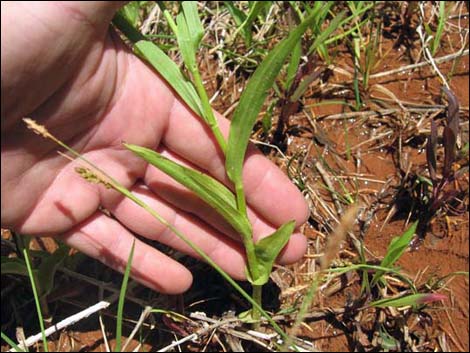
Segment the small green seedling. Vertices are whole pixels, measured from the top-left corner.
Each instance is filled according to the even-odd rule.
[[[385,256],[380,265],[381,267],[388,268],[394,265],[394,264],[403,254],[409,246],[412,239],[416,231],[418,224],[418,220],[412,224],[412,226],[408,229],[399,237],[393,238],[388,247],[387,252]],[[385,272],[381,271],[377,271],[372,279],[371,285],[373,286],[379,282],[382,278]]]
[[[203,86],[196,60],[196,53],[201,42],[203,29],[199,19],[196,2],[181,2],[181,11],[177,16],[175,22],[168,11],[164,10],[164,14],[177,39],[188,75],[192,80],[187,79],[177,66],[156,46],[139,35],[126,20],[124,16],[118,14],[114,23],[128,38],[135,43],[134,48],[141,57],[149,62],[173,87],[190,108],[208,124],[217,140],[220,148],[225,155],[227,175],[232,182],[235,193],[210,176],[184,167],[163,157],[156,152],[145,148],[129,144],[124,144],[130,150],[167,174],[192,191],[213,208],[239,233],[245,248],[248,264],[246,272],[248,280],[253,284],[253,299],[261,306],[261,288],[268,280],[275,260],[287,242],[295,227],[295,221],[287,222],[272,234],[255,243],[251,225],[248,220],[246,203],[242,180],[242,170],[251,132],[270,89],[273,85],[287,58],[298,45],[302,35],[313,23],[314,15],[309,16],[269,53],[251,77],[235,111],[232,120],[228,141],[223,138]],[[253,310],[253,319],[259,320],[258,310]]]

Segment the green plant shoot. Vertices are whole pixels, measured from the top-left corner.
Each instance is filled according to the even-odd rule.
[[[251,132],[255,122],[267,96],[286,59],[297,46],[303,34],[313,22],[315,15],[310,15],[268,54],[250,79],[233,116],[228,143],[223,139],[203,85],[197,66],[196,53],[201,41],[203,32],[195,3],[183,2],[181,7],[182,11],[177,15],[175,22],[168,11],[164,9],[164,14],[176,36],[185,65],[193,80],[192,85],[175,66],[176,64],[161,65],[157,60],[172,61],[154,45],[141,38],[129,24],[122,16],[114,24],[125,34],[129,33],[132,41],[137,42],[135,46],[146,60],[151,63],[176,90],[195,112],[198,108],[204,121],[209,125],[226,157],[226,167],[228,176],[234,184],[235,194],[219,182],[209,176],[182,166],[165,158],[152,150],[129,144],[124,145],[130,150],[164,172],[189,189],[213,208],[240,234],[246,251],[248,266],[246,273],[248,279],[253,285],[253,295],[255,302],[261,305],[261,286],[267,282],[275,260],[293,232],[295,225],[294,220],[285,224],[272,234],[255,243],[253,237],[251,226],[248,220],[245,198],[242,183],[242,167]],[[259,310],[253,310],[253,319],[259,319]],[[197,100],[194,94],[193,86],[197,94]]]

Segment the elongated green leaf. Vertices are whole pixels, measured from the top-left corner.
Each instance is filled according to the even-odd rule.
[[[28,276],[28,272],[26,264],[24,261],[18,258],[10,258],[2,256],[1,259],[1,274],[11,274],[24,276]]]
[[[184,1],[182,4],[183,11],[177,15],[176,23],[177,23],[176,34],[180,50],[187,68],[193,73],[197,70],[196,55],[204,31],[198,15],[197,6],[197,2]]]
[[[252,25],[255,19],[256,19],[260,12],[266,4],[266,2],[264,1],[254,1],[250,8],[248,15],[240,27],[237,31],[241,30],[244,34],[245,39],[247,46],[251,45],[252,35],[253,31],[252,30]]]
[[[177,93],[194,112],[201,117],[203,116],[201,104],[198,94],[191,83],[184,77],[176,63],[172,60],[156,45],[149,41],[139,41],[134,45],[135,53],[150,63],[163,77],[173,88]]]
[[[235,6],[232,1],[224,1],[225,5],[226,5],[228,10],[234,19],[237,26],[237,30],[235,32],[233,36],[235,40],[235,38],[239,32],[244,26],[245,21],[247,17],[246,14]],[[251,30],[243,30],[242,32],[246,46],[248,47],[250,45],[252,38],[252,34]]]
[[[224,1],[224,3],[227,8],[227,9],[235,21],[235,22],[238,27],[242,25],[246,18],[247,17],[245,13],[239,9],[234,5],[233,1]]]
[[[3,333],[3,330],[1,333],[1,338],[8,344],[13,348],[14,348],[16,352],[25,352],[25,350],[19,347],[16,343]]]
[[[345,11],[342,11],[342,12],[335,16],[329,25],[326,29],[321,31],[309,49],[308,54],[309,55],[324,43],[327,38],[339,27],[342,20],[345,15]]]
[[[243,163],[251,132],[259,113],[268,94],[268,91],[272,86],[287,56],[291,53],[303,34],[311,24],[315,17],[310,16],[288,35],[288,37],[278,44],[267,56],[259,66],[251,78],[241,98],[233,117],[229,137],[226,159],[226,167],[229,178],[236,184],[241,185],[241,176]]]
[[[37,278],[38,280],[39,294],[42,296],[49,294],[53,288],[55,275],[58,268],[61,264],[68,253],[68,249],[65,245],[61,245],[53,254],[51,254],[41,261],[41,263],[38,268]]]
[[[182,6],[187,25],[187,27],[190,31],[191,36],[191,40],[194,52],[197,52],[204,33],[204,29],[200,20],[197,7],[197,2],[193,1],[183,1]]]
[[[257,278],[250,278],[253,285],[262,285],[268,282],[273,265],[277,257],[288,241],[295,227],[295,221],[290,221],[281,226],[281,227],[272,234],[258,241],[255,245],[255,251],[257,262],[257,271],[254,273],[258,273],[259,277]]]
[[[184,61],[187,68],[192,72],[197,69],[196,64],[196,55],[195,57],[196,50],[193,45],[192,37],[185,17],[183,13],[177,14],[176,24],[177,22],[177,34],[176,32],[179,47]]]
[[[247,218],[236,209],[236,201],[232,192],[221,183],[215,179],[207,175],[180,165],[162,156],[158,153],[152,150],[132,144],[124,144],[124,146],[154,166],[161,170],[192,191],[212,207],[230,223],[243,237],[251,237],[251,226]]]
[[[126,266],[121,287],[120,292],[118,304],[117,318],[116,327],[116,341],[115,352],[121,352],[122,331],[123,313],[125,300],[126,296],[128,281],[130,276],[135,247],[135,238],[131,247]]]
[[[447,299],[445,295],[434,293],[420,293],[416,294],[408,295],[396,298],[388,298],[375,301],[371,302],[370,305],[376,307],[396,307],[413,306],[432,302]]]
[[[298,41],[291,55],[291,56],[287,70],[286,77],[286,81],[284,85],[284,90],[289,90],[294,80],[298,70],[301,58],[302,52],[302,48],[301,43],[302,42]]]
[[[137,1],[130,1],[129,3],[120,9],[120,11],[127,20],[134,26],[136,26],[139,19],[139,5]]]
[[[49,352],[47,340],[45,333],[44,321],[42,314],[40,301],[36,284],[37,280],[32,268],[30,261],[29,253],[27,248],[23,249],[23,253],[28,272],[28,274],[31,284],[33,292],[33,295],[35,303],[42,336],[44,347],[45,352]]]
[[[131,40],[134,44],[133,48],[135,53],[150,64],[167,82],[193,111],[202,118],[203,114],[202,106],[198,95],[194,87],[185,77],[176,63],[171,59],[156,45],[150,41],[146,40],[146,38],[130,24],[122,14],[118,12],[113,19],[113,24]]]
[[[412,225],[402,236],[393,238],[388,248],[385,256],[380,265],[382,267],[391,267],[402,255],[405,251],[409,244],[414,234],[415,234],[418,223],[416,220]],[[372,285],[375,285],[384,272],[377,271],[374,276],[372,280]]]

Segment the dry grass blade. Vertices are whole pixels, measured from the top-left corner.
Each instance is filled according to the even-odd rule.
[[[324,252],[324,256],[320,260],[320,264],[321,270],[326,270],[330,265],[332,261],[337,255],[341,247],[342,242],[346,239],[347,234],[351,231],[354,225],[359,209],[359,204],[353,204],[346,210],[341,218],[339,223],[332,234],[328,238],[327,244]]]

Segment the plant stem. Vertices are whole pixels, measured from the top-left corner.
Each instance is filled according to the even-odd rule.
[[[36,285],[37,279],[32,270],[30,261],[28,248],[23,249],[23,253],[25,260],[33,292],[34,299],[38,316],[42,337],[44,348],[43,346],[45,352],[49,352],[48,345],[46,337],[43,317],[40,305],[40,301]]]
[[[244,215],[247,215],[247,212],[246,203],[243,185],[241,180],[235,182],[235,189],[236,193],[237,205],[238,210]]]
[[[252,289],[252,296],[255,302],[261,307],[262,307],[262,285],[257,285],[253,284]],[[252,308],[252,319],[256,321],[253,326],[253,330],[258,330],[260,326],[260,313],[258,309],[254,306]]]
[[[190,68],[194,81],[194,85],[201,101],[205,120],[207,121],[219,145],[222,150],[224,155],[226,155],[227,143],[221,132],[213,111],[208,98],[207,93],[204,87],[201,76],[197,67],[195,68]]]

